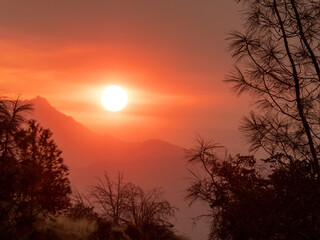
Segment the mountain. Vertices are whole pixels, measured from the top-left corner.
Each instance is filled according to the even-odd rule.
[[[207,231],[203,223],[194,228],[189,217],[194,217],[204,210],[199,206],[192,208],[188,208],[188,203],[183,200],[185,190],[188,184],[188,179],[189,175],[184,157],[186,153],[184,149],[176,145],[156,139],[139,142],[127,142],[121,141],[113,137],[96,133],[90,130],[70,117],[60,112],[50,105],[50,103],[45,99],[39,96],[29,101],[34,104],[35,110],[31,118],[35,119],[45,128],[49,128],[53,133],[53,137],[59,147],[63,152],[63,157],[70,170],[70,174],[69,178],[73,185],[81,192],[85,192],[89,186],[97,182],[97,177],[103,178],[104,172],[107,172],[111,177],[115,177],[119,171],[124,173],[125,180],[133,183],[147,190],[156,187],[162,187],[164,191],[164,196],[168,201],[179,209],[176,215],[177,219],[175,225],[178,231],[189,236],[193,239],[206,239]]]

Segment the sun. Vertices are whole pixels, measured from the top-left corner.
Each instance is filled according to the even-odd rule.
[[[102,92],[101,97],[101,101],[103,105],[107,110],[112,111],[119,111],[123,109],[126,106],[128,98],[127,94],[124,89],[118,86],[111,86],[109,87],[108,87]]]

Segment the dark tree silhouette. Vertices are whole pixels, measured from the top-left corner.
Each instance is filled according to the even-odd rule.
[[[26,122],[25,114],[30,112],[34,108],[29,104],[22,104],[19,99],[15,100],[9,100],[1,97],[0,102],[0,125],[1,153],[0,158],[2,162],[9,161],[8,159],[14,158],[17,147],[15,140],[15,136],[20,132],[22,128],[22,124]]]
[[[119,173],[115,183],[105,172],[103,180],[98,177],[98,183],[91,187],[91,195],[94,199],[94,202],[99,209],[100,212],[102,212],[103,217],[112,222],[112,223],[117,225],[125,222],[125,216],[127,209],[127,204],[128,200],[129,190],[130,183],[125,183],[123,178],[123,174]]]
[[[270,222],[275,219],[269,218],[266,207],[272,203],[269,192],[268,183],[260,174],[256,167],[256,161],[253,156],[240,156],[232,157],[226,153],[226,149],[208,140],[198,137],[197,144],[193,149],[188,150],[187,155],[187,160],[193,164],[199,165],[200,169],[192,171],[193,181],[187,190],[187,194],[186,198],[191,204],[196,201],[200,201],[208,207],[209,211],[206,215],[198,216],[196,220],[202,217],[207,217],[211,220],[210,239],[268,239]]]
[[[28,104],[23,103],[18,99],[14,101],[8,100],[2,100],[0,104],[0,201],[0,238],[4,239],[19,238],[24,238],[32,229],[38,215],[50,213],[54,214],[67,207],[69,203],[69,199],[68,195],[71,193],[69,180],[67,179],[68,169],[60,156],[61,152],[52,139],[52,133],[47,129],[43,129],[34,121],[27,122],[24,114],[32,110],[32,106]]]
[[[320,235],[319,231],[320,223],[318,219],[320,212],[320,170],[319,166],[320,150],[320,71],[319,67],[320,41],[320,2],[311,0],[271,0],[238,0],[247,6],[245,14],[246,28],[245,35],[234,31],[230,36],[230,48],[238,63],[234,70],[226,81],[232,84],[238,95],[247,92],[253,96],[260,112],[251,112],[250,116],[244,119],[241,129],[251,146],[251,150],[263,149],[270,155],[265,161],[271,165],[270,183],[278,200],[274,205],[279,207],[277,224],[283,226],[281,230],[283,234],[286,228],[287,234],[293,233],[303,239],[318,239]]]
[[[245,34],[234,32],[229,37],[231,50],[238,63],[226,81],[232,84],[234,89],[239,95],[246,92],[255,97],[255,102],[262,111],[258,113],[253,112],[244,119],[241,129],[251,145],[251,150],[263,149],[271,155],[282,153],[289,159],[307,161],[312,164],[312,169],[314,176],[319,176],[320,128],[320,81],[319,58],[320,50],[319,46],[320,24],[320,2],[311,0],[238,0],[247,6],[245,14]]]
[[[116,181],[111,180],[107,174],[105,173],[103,180],[99,179],[99,183],[91,188],[91,195],[94,199],[93,203],[98,207],[103,217],[117,225],[127,226],[128,234],[138,237],[137,239],[149,239],[152,233],[159,231],[159,233],[167,234],[172,233],[171,228],[174,226],[167,220],[174,215],[175,208],[171,206],[169,202],[161,198],[162,193],[159,189],[155,189],[145,192],[139,187],[131,183],[124,183],[123,174],[119,173]]]
[[[0,237],[8,237],[15,229],[19,221],[22,222],[23,218],[21,215],[22,209],[19,208],[19,202],[21,202],[21,195],[16,193],[22,188],[20,180],[22,170],[19,166],[19,159],[16,157],[18,149],[15,139],[16,135],[21,131],[22,125],[26,120],[24,114],[32,110],[32,106],[21,104],[20,100],[13,101],[6,99],[1,99],[0,104],[0,148],[0,195],[1,199],[0,210]]]
[[[162,193],[161,188],[155,188],[146,192],[141,189],[141,188],[131,184],[129,186],[127,207],[126,208],[127,212],[126,217],[128,222],[132,224],[141,229],[149,226],[153,226],[174,227],[168,220],[169,217],[173,217],[174,215],[175,208],[171,206],[169,202],[162,199]]]
[[[247,138],[251,151],[262,149],[268,154],[263,167],[257,165],[253,156],[239,156],[233,157],[219,153],[219,147],[200,138],[196,147],[188,152],[188,160],[201,166],[200,174],[193,172],[194,181],[188,189],[187,198],[192,201],[203,201],[209,208],[208,217],[212,220],[210,239],[320,239],[320,170],[319,166],[320,148],[320,72],[319,68],[320,2],[311,0],[237,0],[245,5],[245,33],[233,32],[229,37],[231,51],[237,63],[225,82],[231,83],[237,94],[250,93],[257,107],[257,112],[252,112],[243,121],[240,129]]]
[[[312,175],[310,171],[311,166],[302,161],[297,163],[285,164],[279,163],[287,160],[285,155],[280,154],[264,161],[271,163],[270,169],[258,164],[254,156],[239,156],[233,157],[227,154],[223,148],[214,144],[210,141],[199,138],[198,145],[188,151],[187,161],[201,167],[197,171],[193,170],[193,181],[187,190],[186,199],[192,203],[198,200],[208,206],[208,214],[197,217],[207,217],[211,220],[210,239],[315,239],[319,239],[320,235],[319,227],[320,197],[312,181]]]
[[[20,131],[16,141],[18,143],[20,154],[20,163],[26,172],[24,178],[24,195],[36,202],[37,206],[42,212],[55,213],[62,209],[66,209],[69,205],[69,195],[71,192],[70,183],[67,177],[68,175],[68,168],[64,163],[61,157],[61,149],[60,151],[52,138],[52,134],[49,129],[45,129],[33,120],[28,122],[28,129]]]

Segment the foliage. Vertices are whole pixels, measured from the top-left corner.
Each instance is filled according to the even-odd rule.
[[[191,202],[200,201],[208,206],[209,211],[207,216],[212,221],[211,226],[210,239],[319,239],[320,235],[319,227],[320,222],[318,217],[320,213],[320,195],[317,191],[317,186],[310,172],[310,165],[300,162],[287,165],[278,163],[287,160],[285,155],[280,154],[264,161],[272,163],[269,170],[257,165],[256,159],[252,156],[240,156],[232,157],[225,153],[221,153],[222,148],[210,142],[200,138],[197,146],[188,152],[188,161],[194,164],[200,165],[202,171],[198,174],[193,172],[194,180],[188,189],[186,198]]]
[[[67,177],[68,173],[68,169],[60,156],[61,152],[52,139],[52,134],[48,129],[44,129],[34,121],[27,122],[24,114],[32,110],[32,105],[25,104],[18,100],[13,101],[5,99],[0,101],[0,203],[0,238],[10,239],[13,238],[22,238],[31,232],[39,214],[54,214],[66,208],[69,204],[70,184]]]
[[[69,181],[67,177],[68,173],[68,169],[61,157],[61,152],[55,143],[52,139],[52,134],[49,129],[44,129],[33,120],[28,122],[28,129],[20,131],[16,140],[19,146],[21,164],[27,173],[24,179],[24,195],[31,199],[35,200],[38,208],[49,213],[55,213],[62,209],[66,209],[69,205],[69,195],[71,192]]]

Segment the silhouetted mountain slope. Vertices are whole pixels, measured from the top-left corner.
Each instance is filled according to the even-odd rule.
[[[77,122],[71,117],[65,115],[59,112],[50,105],[46,99],[39,97],[31,100],[35,107],[33,117],[39,121],[43,127],[50,128],[54,134],[54,138],[58,145],[62,149],[66,163],[72,168],[80,168],[100,164],[110,164],[120,169],[139,166],[140,169],[148,167],[149,168],[162,169],[167,167],[171,169],[180,166],[184,169],[184,151],[181,147],[159,140],[150,140],[140,143],[134,143],[124,142],[107,135],[101,135],[93,132],[81,124]]]
[[[192,223],[188,217],[195,216],[199,208],[189,209],[186,202],[183,201],[184,191],[188,182],[186,179],[189,175],[186,168],[186,163],[184,159],[185,152],[183,148],[157,139],[150,140],[140,143],[133,143],[121,141],[108,135],[101,135],[93,132],[72,118],[58,111],[53,107],[49,103],[46,99],[39,96],[29,101],[35,105],[35,110],[32,117],[36,119],[43,127],[48,128],[53,132],[53,136],[60,149],[63,151],[63,155],[65,162],[70,168],[70,180],[75,185],[78,190],[82,191],[86,190],[88,186],[93,184],[97,181],[96,177],[103,177],[104,170],[113,178],[118,171],[123,171],[126,181],[130,181],[146,189],[150,189],[154,187],[163,187],[166,199],[181,210],[177,214],[176,228],[183,233],[187,233],[195,239],[203,239],[206,235],[203,226],[192,233]]]

